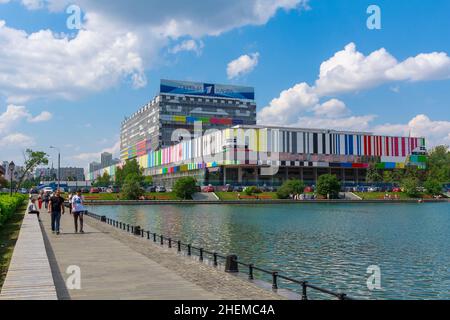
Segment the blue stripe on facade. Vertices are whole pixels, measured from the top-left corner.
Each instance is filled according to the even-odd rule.
[[[353,135],[349,135],[349,154],[352,155],[354,154],[353,145],[354,141],[354,137]]]

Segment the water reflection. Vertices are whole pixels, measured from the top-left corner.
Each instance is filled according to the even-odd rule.
[[[266,269],[279,270],[286,274],[333,290],[342,291],[359,298],[382,299],[449,299],[450,229],[450,203],[431,203],[427,204],[307,204],[254,206],[248,205],[218,205],[106,206],[90,207],[91,211],[128,223],[141,226],[152,231],[224,254],[237,254],[242,261],[251,262]],[[368,265],[380,265],[382,276],[382,290],[369,292],[366,285]],[[282,285],[298,291],[294,284]]]

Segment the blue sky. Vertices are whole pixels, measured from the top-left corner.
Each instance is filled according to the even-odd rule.
[[[155,96],[161,78],[250,85],[255,87],[260,123],[372,131],[392,135],[410,134],[427,137],[430,145],[450,144],[450,57],[450,2],[443,0],[424,1],[408,0],[401,1],[285,0],[214,1],[191,3],[184,1],[134,1],[132,5],[124,1],[0,0],[0,36],[0,160],[23,161],[22,151],[28,147],[55,153],[47,147],[54,144],[62,149],[62,165],[85,166],[103,151],[113,151],[117,156],[120,121]],[[64,11],[71,2],[79,5],[83,14],[83,29],[70,31],[65,24],[69,15]],[[366,26],[367,6],[377,4],[381,10],[381,30],[369,30]],[[234,73],[226,68],[232,62]]]

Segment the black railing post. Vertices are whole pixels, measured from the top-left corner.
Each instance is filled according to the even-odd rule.
[[[201,261],[203,261],[203,248],[200,248],[199,251],[200,254],[199,259]]]
[[[171,248],[172,248],[172,240],[170,237],[168,240],[168,247]]]
[[[130,226],[131,225],[127,224],[127,232],[130,232]]]
[[[131,229],[131,233],[135,234],[134,233],[134,228],[135,228],[132,224]]]
[[[254,266],[253,264],[249,264],[249,280],[254,280],[253,270]]]
[[[272,288],[273,290],[277,290],[278,288],[278,282],[277,284],[278,276],[278,272],[272,272]]]
[[[177,248],[178,252],[181,252],[181,242],[179,239],[177,242]]]
[[[302,300],[308,300],[307,295],[307,283],[308,282],[304,281],[301,283],[302,287],[302,297],[301,295]]]
[[[145,230],[141,229],[141,237],[144,237],[144,231]]]
[[[188,256],[191,256],[191,246],[189,243],[187,247],[188,247]]]
[[[341,300],[345,300],[346,298],[346,294],[342,293],[338,295],[338,299]]]
[[[214,251],[213,256],[214,266],[217,266],[218,265],[217,258],[217,253],[215,252]]]
[[[235,255],[228,255],[226,258],[225,268],[225,272],[235,273],[239,272],[238,264],[237,259],[238,261],[238,257]]]
[[[150,239],[150,231],[147,231],[147,239]]]
[[[157,239],[156,241],[156,233],[153,233],[153,240],[156,244]]]
[[[163,245],[164,244],[164,240],[163,235],[160,235],[160,244]]]

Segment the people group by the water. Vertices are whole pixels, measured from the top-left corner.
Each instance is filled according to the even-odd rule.
[[[33,197],[30,198],[30,203],[28,207],[28,214],[36,214],[40,222],[40,211],[44,203],[44,207],[50,215],[51,219],[51,229],[53,234],[60,235],[61,229],[61,217],[65,212],[65,199],[61,196],[61,192],[58,188],[55,192],[47,192],[41,191],[37,197],[37,199]],[[69,193],[67,197],[69,213],[73,216],[75,233],[84,233],[83,226],[83,217],[86,212],[84,205],[84,200],[81,194],[81,190],[77,190],[76,194]]]

